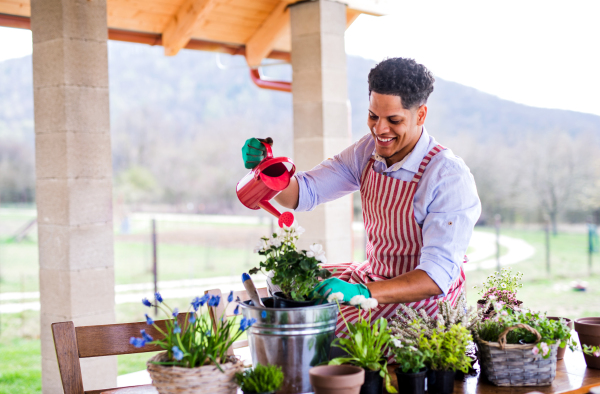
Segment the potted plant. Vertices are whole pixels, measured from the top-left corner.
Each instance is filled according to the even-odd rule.
[[[494,317],[484,321],[474,330],[479,350],[479,358],[483,372],[491,383],[501,386],[525,386],[550,385],[554,379],[556,371],[556,357],[558,347],[568,346],[574,351],[577,344],[571,339],[571,332],[565,321],[547,319],[542,313],[516,308],[512,308],[496,303],[494,307],[496,313]]]
[[[576,330],[584,352],[584,357],[588,368],[600,369],[600,317],[587,317],[575,320],[575,330]]]
[[[236,393],[235,374],[243,370],[243,364],[237,357],[227,355],[227,350],[245,331],[255,323],[254,319],[242,318],[239,322],[235,319],[226,320],[221,316],[214,327],[208,313],[208,307],[217,307],[221,301],[220,296],[210,296],[196,297],[191,303],[186,314],[185,324],[180,325],[177,319],[179,312],[177,308],[171,309],[164,301],[160,294],[156,292],[154,304],[147,299],[143,299],[143,304],[148,307],[156,306],[169,317],[164,331],[154,323],[153,319],[146,314],[147,324],[152,325],[162,334],[162,338],[153,338],[141,329],[142,338],[132,337],[129,342],[138,348],[149,344],[156,345],[165,350],[148,360],[147,367],[154,385],[159,393],[164,394],[194,389],[196,393]],[[233,302],[233,291],[227,298],[228,303]]]
[[[271,238],[263,237],[255,249],[258,254],[265,257],[265,261],[260,262],[259,266],[249,270],[250,275],[260,272],[271,277],[271,282],[282,290],[273,294],[275,308],[305,307],[313,305],[322,298],[316,293],[312,296],[311,292],[319,283],[319,278],[324,279],[331,277],[331,272],[320,267],[320,263],[326,263],[326,258],[322,246],[318,244],[312,244],[309,251],[297,249],[296,243],[304,230],[295,221],[291,227],[285,226],[277,232],[272,234]]]
[[[564,321],[571,332],[574,328],[574,323],[572,319],[561,317],[547,316],[547,318],[551,320]],[[557,351],[557,360],[559,360],[563,359],[566,351],[566,346],[562,347],[560,345]]]
[[[347,365],[325,365],[311,368],[309,372],[310,376],[310,381],[314,389],[315,394],[359,394],[365,379],[365,374],[364,369],[355,366]]]
[[[240,387],[244,394],[273,394],[281,387],[284,379],[284,375],[280,367],[273,365],[264,365],[258,364],[252,369],[248,369],[242,372],[236,373],[235,378],[238,385]]]
[[[394,359],[399,366],[394,370],[397,378],[398,392],[401,394],[423,394],[425,387],[425,377],[427,370],[425,363],[425,354],[414,345],[405,345],[398,339],[392,339]]]
[[[520,283],[523,274],[519,272],[512,276],[512,268],[504,268],[499,272],[495,272],[491,275],[487,277],[486,281],[482,285],[479,293],[482,297],[477,303],[479,308],[483,308],[488,301],[498,302],[511,308],[518,307],[522,304],[522,301],[517,300],[517,290],[524,285]],[[486,315],[493,312],[493,308],[489,307],[485,311]]]
[[[365,381],[360,391],[361,394],[381,393],[384,384],[389,393],[398,393],[392,385],[387,367],[387,355],[391,340],[391,333],[386,319],[380,318],[372,323],[372,315],[371,310],[378,305],[377,300],[359,295],[351,299],[350,304],[356,306],[359,310],[357,323],[348,322],[342,313],[348,333],[348,338],[335,338],[333,345],[343,350],[349,356],[335,358],[329,361],[329,365],[349,364],[363,368],[365,372]],[[328,302],[335,302],[339,305],[339,301],[344,299],[343,293],[334,293],[328,296]],[[368,318],[364,317],[368,311]]]

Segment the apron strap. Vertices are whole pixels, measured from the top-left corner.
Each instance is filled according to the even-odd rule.
[[[428,153],[423,159],[419,167],[418,171],[414,176],[411,182],[415,183],[419,182],[427,166],[433,157],[434,156],[438,153],[446,149],[446,148],[441,145],[437,145],[428,152]]]
[[[365,167],[362,173],[360,183],[361,183],[361,187],[365,180],[369,170],[373,167],[375,160],[376,159],[371,158]]]

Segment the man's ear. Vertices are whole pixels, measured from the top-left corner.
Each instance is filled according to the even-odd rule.
[[[424,124],[427,114],[428,109],[427,108],[426,104],[424,104],[419,107],[418,108],[416,112],[417,120],[416,124],[418,125],[416,126],[421,126]]]

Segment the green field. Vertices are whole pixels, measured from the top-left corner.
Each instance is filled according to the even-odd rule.
[[[594,275],[588,276],[586,247],[588,238],[583,234],[561,233],[551,238],[551,275],[546,274],[544,234],[541,230],[503,230],[504,235],[524,239],[536,248],[536,253],[532,258],[516,265],[513,269],[524,273],[524,287],[519,293],[519,297],[527,307],[570,318],[600,315],[600,256],[595,255]],[[252,227],[216,224],[159,222],[159,280],[168,280],[203,277],[234,275],[255,265],[259,257],[252,252],[256,239],[270,231],[268,225]],[[40,389],[39,312],[27,311],[22,313],[0,315],[0,394],[39,393]],[[35,231],[19,244],[11,241],[9,235],[29,220],[29,215],[0,215],[0,292],[38,291],[38,271],[37,242]],[[115,278],[117,284],[150,282],[152,255],[148,222],[133,221],[131,233],[126,235],[117,234],[115,238]],[[140,321],[145,311],[141,304],[117,304],[116,313],[118,322]],[[119,375],[144,369],[148,354],[119,356]],[[477,291],[471,288],[481,283],[493,270],[467,272],[468,303],[473,306],[478,298]],[[570,284],[574,280],[587,280],[590,289],[586,292],[572,292]],[[355,259],[362,259],[364,255],[359,238],[356,242]],[[185,306],[190,300],[170,300],[172,305]],[[487,231],[492,229],[477,229]]]

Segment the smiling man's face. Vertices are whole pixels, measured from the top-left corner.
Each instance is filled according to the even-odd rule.
[[[375,92],[371,92],[369,109],[368,126],[376,144],[376,153],[386,159],[387,165],[390,166],[404,158],[414,147],[420,138],[422,129],[427,113],[427,106],[423,105],[409,109],[403,108],[400,96],[380,94]]]

